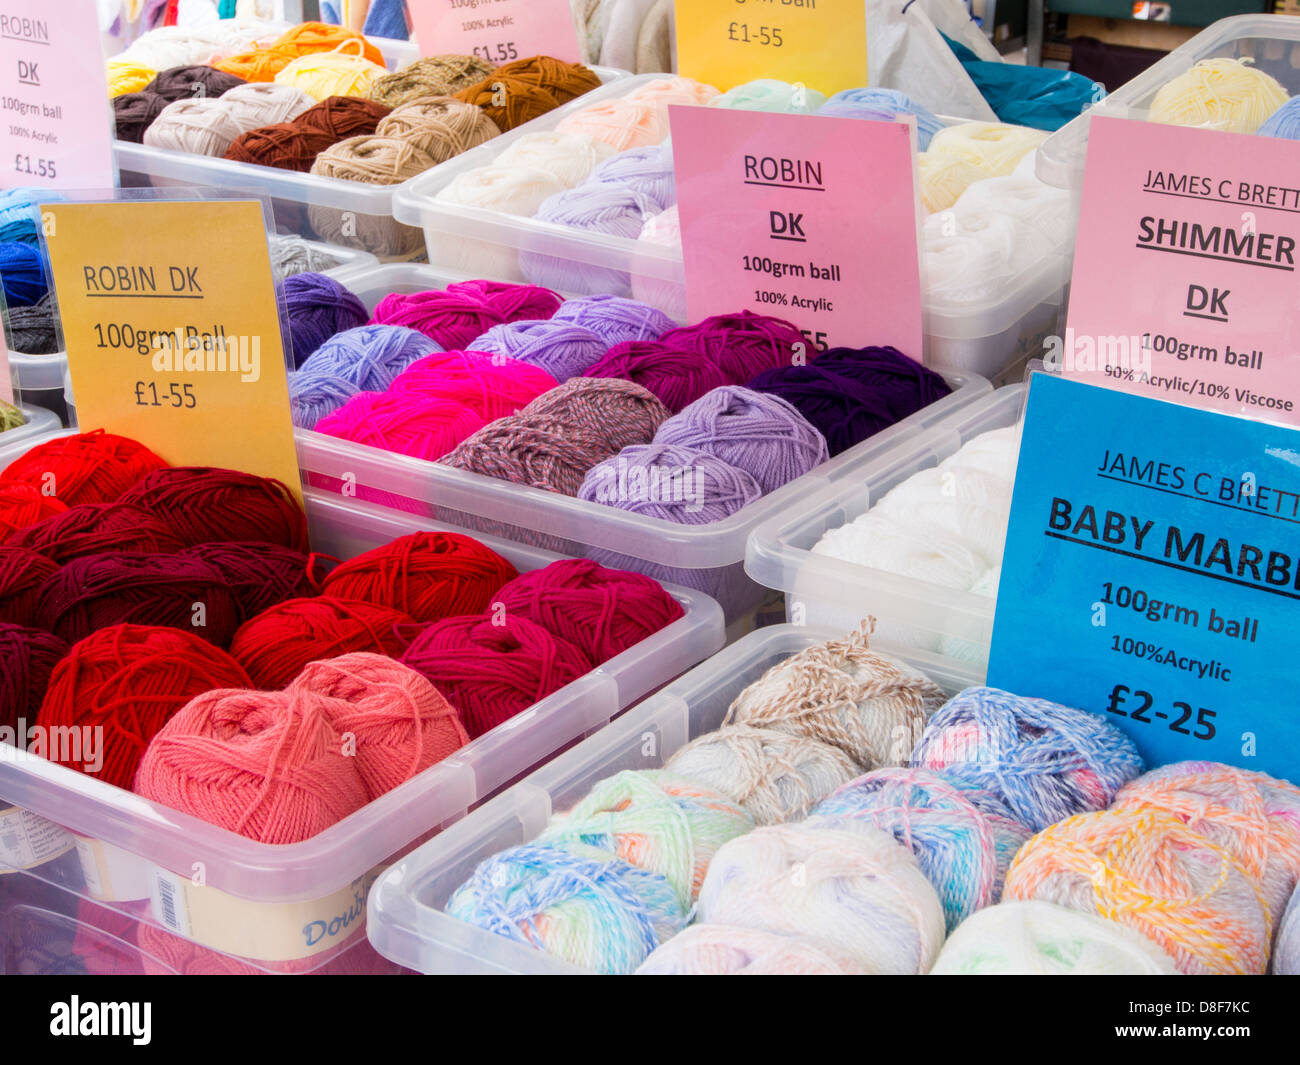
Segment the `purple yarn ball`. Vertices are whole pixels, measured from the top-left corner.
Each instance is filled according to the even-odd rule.
[[[588,182],[619,184],[630,187],[643,196],[661,212],[676,202],[676,190],[672,152],[663,145],[657,144],[626,150],[606,159],[596,167],[589,178]]]
[[[536,220],[567,227],[588,233],[636,240],[647,217],[659,213],[651,201],[636,190],[626,186],[588,181],[578,187],[558,193],[542,203],[535,216]],[[521,271],[529,281],[555,290],[580,294],[603,293],[627,296],[630,292],[629,272],[535,251],[522,250],[519,258]],[[550,247],[550,238],[539,238],[539,245]]]
[[[557,319],[547,320],[526,320],[494,326],[468,346],[469,350],[512,358],[546,370],[559,382],[580,375],[603,356],[608,346],[598,335],[578,324]]]
[[[638,514],[687,525],[704,525],[720,521],[762,496],[762,489],[752,476],[703,451],[656,442],[650,444],[625,447],[618,454],[589,468],[578,492],[578,498]]]
[[[622,343],[645,340],[658,340],[663,334],[676,327],[676,323],[664,312],[648,304],[626,297],[601,294],[567,300],[554,315],[553,321],[572,322],[589,330],[605,342],[607,348]]]
[[[336,334],[365,324],[370,314],[357,296],[332,278],[316,272],[302,272],[286,278],[280,285],[288,318],[293,366],[299,367],[327,340]]]

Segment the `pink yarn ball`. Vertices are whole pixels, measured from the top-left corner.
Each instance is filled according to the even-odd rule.
[[[446,292],[470,296],[487,304],[506,322],[529,319],[549,319],[559,308],[563,302],[563,297],[548,288],[530,284],[520,284],[481,279],[452,283],[447,286]]]
[[[360,393],[338,410],[322,419],[315,428],[321,433],[426,460],[438,460],[485,425],[485,419],[469,407],[454,401],[427,396],[417,391],[397,393]]]

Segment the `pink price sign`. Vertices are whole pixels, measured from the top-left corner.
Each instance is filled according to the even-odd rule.
[[[112,112],[106,96],[96,0],[62,0],[57,5],[44,0],[0,0],[0,99],[4,114],[0,122],[0,187],[30,186],[76,188],[111,188],[117,183],[112,154]]]
[[[891,345],[916,359],[922,358],[922,316],[918,261],[918,210],[914,166],[915,120],[898,123],[673,105],[670,114],[689,317],[695,322],[710,315],[748,309],[787,319],[803,330],[815,351],[840,346]]]
[[[1072,377],[1152,397],[1267,421],[1300,425],[1300,319],[1297,315],[1297,259],[1300,249],[1300,142],[1095,116],[1091,125],[1066,336],[1049,340],[1047,363]]]
[[[416,42],[423,57],[448,53],[472,55],[498,65],[533,56],[545,55],[569,62],[579,62],[581,58],[577,34],[568,0],[408,0],[408,8]]]

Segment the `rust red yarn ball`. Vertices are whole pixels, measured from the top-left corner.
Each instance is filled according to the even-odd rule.
[[[527,619],[507,614],[449,618],[426,627],[413,641],[401,660],[422,674],[454,705],[473,740],[589,671],[594,665],[582,650]]]
[[[123,495],[121,501],[145,508],[168,524],[187,547],[215,541],[270,541],[301,552],[309,549],[305,512],[289,488],[278,480],[230,470],[207,467],[174,467],[151,472]]]
[[[683,609],[654,579],[640,574],[606,568],[593,561],[576,559],[558,561],[541,569],[525,573],[501,588],[493,599],[510,614],[526,618],[583,650],[594,664],[601,664],[683,616]]]
[[[182,549],[182,542],[169,527],[149,512],[133,505],[117,503],[84,503],[70,508],[14,533],[6,541],[6,546],[21,547],[38,553],[60,565],[79,557],[109,553],[152,554],[174,554]]]
[[[416,625],[409,615],[372,603],[321,596],[289,600],[269,608],[241,625],[231,644],[231,653],[245,667],[257,688],[272,690],[285,688],[309,662],[363,650],[399,659],[408,644],[400,629]]]
[[[132,439],[100,430],[52,439],[37,445],[6,467],[0,477],[23,481],[55,497],[69,507],[84,503],[112,502],[152,471],[166,467],[167,463],[148,448]]]
[[[19,718],[25,718],[28,724],[35,724],[38,712],[53,671],[69,649],[65,641],[50,633],[29,627],[0,622],[0,727],[17,728]]]
[[[212,566],[221,573],[238,606],[241,622],[253,618],[272,606],[291,599],[316,596],[320,589],[310,570],[310,555],[276,544],[261,542],[216,542],[197,545],[180,551],[181,556],[197,558]]]
[[[471,537],[449,532],[416,532],[362,554],[340,565],[323,580],[323,593],[339,598],[361,600],[398,610],[421,622],[430,622],[453,616],[483,613],[499,588],[518,576],[517,570],[506,559]]]
[[[174,714],[196,696],[214,689],[251,687],[249,676],[234,658],[196,635],[173,628],[125,624],[104,628],[73,644],[54,671],[40,707],[39,723],[46,728],[87,726],[99,730],[102,765],[97,768],[84,759],[62,763],[130,790],[138,764],[150,741]]]
[[[67,506],[55,497],[42,494],[40,489],[24,481],[0,479],[0,543],[15,531],[37,523],[45,518],[66,510]]]
[[[0,545],[0,621],[26,626],[34,626],[37,613],[38,595],[41,585],[58,571],[58,565],[44,556],[20,547]]]

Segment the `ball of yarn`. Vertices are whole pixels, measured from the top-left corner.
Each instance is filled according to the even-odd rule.
[[[903,765],[931,715],[944,703],[944,692],[919,671],[896,658],[870,650],[865,628],[847,636],[810,647],[773,666],[741,692],[728,709],[727,722],[753,725],[818,739],[837,747],[865,769]]]
[[[274,83],[277,75],[295,59],[293,55],[268,49],[253,49],[221,58],[212,64],[215,69],[240,78],[249,83]]]
[[[1039,832],[1022,847],[1006,876],[1005,898],[1023,900],[1038,899],[1109,918],[1151,939],[1173,959],[1179,970],[1189,974],[1264,974],[1268,963],[1271,919],[1259,884],[1231,854],[1167,813],[1153,809],[1112,809],[1072,816]]]
[[[8,308],[29,306],[38,303],[49,291],[47,262],[44,254],[39,248],[26,243],[15,241],[0,243],[0,281],[3,285],[5,304]]]
[[[766,494],[829,460],[825,439],[792,405],[778,397],[735,386],[723,386],[707,393],[659,426],[655,442],[702,450],[751,475]]]
[[[426,679],[413,670],[389,658],[370,653],[360,652],[309,663],[291,683],[289,690],[311,692],[331,697],[326,709],[338,733],[355,738],[355,763],[369,799],[376,799],[464,746],[469,740],[455,709]]]
[[[558,382],[565,381],[582,373],[602,357],[609,346],[600,337],[580,325],[552,319],[503,323],[489,329],[467,346],[474,350],[523,362],[544,370]]]
[[[289,322],[290,340],[294,366],[299,367],[327,340],[336,334],[365,325],[369,317],[366,307],[350,290],[329,276],[310,272],[293,275],[281,283],[280,290]]]
[[[163,521],[139,507],[114,503],[86,503],[77,505],[12,534],[6,541],[6,545],[34,551],[61,565],[79,557],[109,553],[130,554],[171,554],[182,550],[181,541]]]
[[[831,944],[852,956],[860,974],[905,975],[927,973],[938,955],[944,936],[943,913],[937,896],[909,851],[887,834],[864,828],[853,831],[800,825],[775,825],[758,828],[723,845],[714,857],[699,896],[696,920],[809,938],[818,944]]]
[[[743,310],[738,314],[712,316],[695,325],[670,330],[660,338],[662,343],[697,353],[716,365],[731,384],[745,384],[764,371],[790,367],[809,352],[809,342],[792,324],[784,320]]]
[[[591,670],[593,664],[580,649],[525,618],[507,613],[499,617],[450,617],[426,627],[411,643],[401,660],[427,678],[456,707],[471,738],[475,739]]]
[[[802,820],[821,800],[858,775],[860,769],[841,750],[813,738],[785,733],[774,729],[735,724],[704,734],[674,753],[665,766],[669,772],[695,780],[735,800],[759,826]]]
[[[390,387],[400,373],[417,360],[440,350],[439,345],[419,332],[405,327],[382,325],[366,325],[344,331],[324,342],[289,378],[289,395],[295,425],[312,430],[324,416],[342,407],[352,396],[361,391],[382,392]]]
[[[388,73],[385,67],[358,54],[347,54],[341,51],[311,53],[295,59],[279,70],[274,79],[275,83],[292,87],[319,101],[334,96],[367,97],[374,82]]]
[[[489,596],[492,606],[535,623],[580,649],[592,663],[603,663],[683,617],[682,607],[654,580],[640,574],[610,569],[589,560],[567,559],[510,579]]]
[[[608,348],[626,342],[659,340],[664,334],[675,328],[675,321],[656,307],[634,299],[603,294],[567,300],[555,313],[553,321],[571,323],[585,328],[600,338]]]
[[[1300,97],[1292,97],[1275,110],[1261,126],[1258,131],[1259,135],[1277,137],[1293,140],[1300,140]]]
[[[699,924],[688,927],[654,951],[636,971],[637,975],[763,975],[785,976],[849,975],[857,971],[857,964],[852,955],[830,942],[818,942],[801,936],[777,934],[755,929],[715,924]]]
[[[818,110],[817,114],[853,117],[855,112],[877,111],[892,115],[910,114],[916,117],[919,150],[924,151],[928,148],[933,135],[945,126],[941,119],[897,89],[875,88],[855,88],[843,90],[832,95]]]
[[[429,97],[402,105],[381,121],[376,131],[381,136],[410,140],[417,144],[437,162],[441,163],[500,135],[500,131],[481,110],[451,97]]]
[[[755,79],[722,93],[708,102],[708,106],[775,113],[813,114],[826,102],[826,97],[816,90],[800,84],[771,79]]]
[[[315,430],[324,434],[433,462],[448,454],[485,424],[483,417],[466,405],[407,390],[399,393],[361,392],[349,399],[343,406],[316,422]]]
[[[153,79],[157,73],[155,69],[122,55],[108,59],[106,63],[108,90],[111,98],[142,91]]]
[[[612,449],[601,438],[551,416],[536,416],[521,414],[499,419],[484,426],[442,457],[441,464],[526,486],[569,496],[577,495],[587,471],[610,455]]]
[[[492,326],[501,324],[507,319],[488,303],[472,294],[445,290],[430,290],[416,293],[390,293],[377,304],[371,318],[371,324],[408,327],[424,334],[447,350],[465,349]]]
[[[550,172],[532,167],[518,166],[502,167],[487,165],[462,172],[435,194],[435,200],[443,203],[480,208],[517,216],[532,216],[545,200],[565,190],[563,183]]]
[[[755,827],[749,815],[726,796],[687,779],[662,771],[626,770],[601,781],[568,812],[556,816],[537,839],[537,844],[566,847],[574,843],[595,847],[634,865],[668,878],[685,910],[697,896],[712,858],[723,844]]]
[[[550,174],[565,188],[573,188],[587,179],[597,165],[615,153],[612,145],[583,134],[568,133],[555,130],[527,134],[515,141],[496,157],[493,166],[500,168],[517,166],[535,169]]]
[[[293,424],[301,429],[314,430],[321,419],[345,405],[350,399],[361,391],[360,386],[340,375],[327,373],[298,373],[289,374],[290,399]]]
[[[329,251],[326,247],[306,240],[295,234],[273,234],[268,240],[273,272],[278,279],[304,272],[321,272],[340,266],[345,261],[342,257]]]
[[[272,167],[303,173],[309,172],[318,155],[335,143],[335,139],[325,132],[301,126],[294,122],[280,122],[248,130],[234,139],[222,157],[232,161]]]
[[[1031,834],[993,793],[946,780],[941,774],[925,770],[893,768],[873,771],[841,787],[814,810],[812,824],[848,828],[866,825],[893,834],[900,844],[909,848],[940,897],[949,933],[973,912],[1000,900],[1006,871],[1014,855]]]
[[[206,65],[199,64],[173,67],[160,71],[141,91],[161,97],[169,102],[185,99],[217,98],[233,88],[244,83],[243,79]]]
[[[0,621],[28,627],[34,624],[39,603],[38,595],[41,585],[58,571],[59,565],[42,555],[28,549],[0,543]]]
[[[494,65],[473,55],[443,54],[418,59],[395,72],[375,79],[370,88],[370,98],[393,108],[423,98],[433,96],[448,96],[478,83],[491,74]]]
[[[484,279],[473,279],[451,283],[444,290],[453,295],[478,300],[490,307],[502,322],[510,322],[552,318],[563,302],[563,297],[548,288],[530,284],[522,284]]]
[[[406,648],[406,641],[398,630],[400,626],[415,624],[408,615],[377,604],[321,596],[288,600],[271,607],[240,625],[230,644],[231,654],[244,666],[256,686],[268,690],[284,689],[310,661],[362,651],[398,658]]]
[[[952,207],[969,186],[991,175],[964,155],[934,150],[933,148],[919,155],[917,165],[921,199],[926,211],[933,214]]]
[[[29,723],[36,723],[38,712],[52,673],[68,651],[67,644],[59,637],[45,631],[0,621],[0,727],[11,729],[17,734],[20,717]]]
[[[665,109],[669,104],[692,105],[706,104],[721,94],[716,87],[689,77],[676,76],[656,78],[641,85],[629,94],[628,98],[650,102]]]
[[[269,542],[300,551],[307,549],[307,529],[304,511],[287,486],[274,479],[236,471],[207,467],[175,467],[151,471],[120,497],[121,502],[147,509],[166,522],[187,547],[216,540]]]
[[[1014,816],[1031,830],[1039,831],[1072,815],[1107,807],[1121,786],[1142,772],[1142,760],[1130,738],[1098,715],[1041,699],[1019,696],[991,687],[972,687],[953,697],[931,718],[911,757],[915,766],[943,771],[951,779],[989,790],[1003,800]]]
[[[313,106],[314,101],[300,90],[266,81],[249,83],[232,88],[221,98],[231,120],[243,132],[264,126],[291,121]]]
[[[1047,137],[1046,131],[994,122],[968,122],[946,127],[936,132],[930,142],[930,151],[956,156],[965,160],[981,171],[981,177],[993,177],[1011,174],[1023,157],[1038,148]]]
[[[220,99],[186,98],[171,103],[153,119],[143,133],[143,143],[148,146],[210,156],[224,156],[235,139],[243,132],[230,117],[225,105]]]
[[[200,560],[171,554],[101,554],[72,559],[40,587],[37,619],[40,625],[72,644],[98,630],[122,623],[169,627],[189,632],[219,646],[227,646],[239,623],[238,608],[219,571]]]
[[[54,189],[22,186],[0,190],[0,243],[18,242],[39,245],[43,235],[43,228],[39,207],[40,203],[57,202],[66,199],[65,195]]]
[[[1275,78],[1253,67],[1250,59],[1214,58],[1200,61],[1189,70],[1165,83],[1156,93],[1151,102],[1148,118],[1151,122],[1199,127],[1238,133],[1255,133],[1272,114],[1287,101],[1289,93]]]
[[[646,218],[657,210],[648,198],[629,186],[597,183],[589,181],[575,188],[562,190],[543,202],[534,215],[538,221],[566,226],[592,233],[635,239],[639,234]],[[571,258],[526,250],[520,253],[520,265],[525,277],[532,281],[565,291],[627,293],[630,279],[625,271],[581,262]]]
[[[676,186],[671,151],[658,143],[623,151],[597,166],[590,177],[591,182],[602,184],[625,184],[649,202],[658,213],[676,203]]]
[[[534,399],[522,411],[526,416],[549,418],[600,440],[610,453],[630,445],[651,443],[658,428],[669,416],[667,408],[649,391],[634,383],[616,378],[580,378],[574,378]]]
[[[969,186],[962,194],[954,207],[956,216],[967,222],[967,232],[980,232],[973,220],[995,213],[1009,216],[1040,238],[1060,243],[1069,231],[1069,196],[1068,191],[1050,186],[1031,175],[1013,175],[980,180]]]
[[[170,101],[163,97],[147,92],[133,92],[115,96],[112,101],[116,139],[136,143],[143,143],[144,134],[148,127],[166,108]]]
[[[458,99],[481,108],[501,131],[508,131],[598,87],[601,81],[592,71],[580,64],[566,63],[545,55],[517,60],[499,67],[478,82],[455,93]]]
[[[36,445],[6,467],[0,476],[25,482],[46,490],[67,505],[114,501],[152,472],[166,467],[166,462],[144,445],[132,439],[100,430],[58,437]]]
[[[657,397],[674,415],[712,390],[733,382],[718,366],[698,353],[667,340],[657,341],[634,341],[614,345],[584,372],[584,376],[594,378],[619,378],[638,384]]]
[[[268,692],[221,688],[196,697],[177,712],[149,744],[137,771],[134,790],[144,797],[262,843],[288,844],[313,837],[367,804],[367,795],[354,758],[344,754],[346,744],[325,709],[333,700],[313,692]]]
[[[615,507],[621,510],[687,525],[703,525],[723,520],[762,495],[761,487],[749,474],[705,452],[658,442],[625,447],[617,455],[592,466],[586,474],[577,493],[578,498]]]
[[[990,211],[964,211],[959,215],[954,211],[926,218],[922,233],[922,249],[924,261],[924,292],[926,300],[963,303],[983,302],[1002,290],[1018,269],[1017,242],[1029,239],[1011,216]]]
[[[353,56],[360,56],[375,64],[382,64],[384,60],[379,48],[357,31],[320,21],[307,21],[292,27],[268,46],[270,50],[295,57],[324,53],[336,53]]]
[[[1279,975],[1300,975],[1300,900],[1300,889],[1296,890],[1281,920],[1276,939],[1272,963],[1272,971]]]
[[[468,406],[486,421],[516,413],[533,399],[557,387],[556,379],[544,370],[521,361],[474,351],[435,352],[414,362],[395,378],[390,389],[391,394],[408,393],[439,398]]]
[[[397,184],[424,172],[441,162],[415,141],[393,137],[361,135],[347,138],[320,152],[310,170],[316,176],[383,186]],[[363,249],[383,256],[406,256],[423,247],[424,238],[421,229],[402,225],[386,214],[379,215],[359,214],[353,210],[313,205],[308,209],[311,228],[321,240]]]
[[[27,419],[22,409],[16,405],[0,399],[0,432],[6,432],[21,427],[27,423]]]
[[[253,618],[272,606],[290,599],[314,596],[318,591],[317,583],[311,574],[308,556],[297,550],[266,542],[209,542],[180,550],[180,556],[198,558],[221,573],[227,588],[235,600],[241,622]]]
[[[0,478],[0,543],[17,531],[37,523],[47,517],[62,512],[67,506],[54,497],[45,495],[37,488],[25,482]]]
[[[402,612],[419,622],[430,622],[456,615],[475,615],[486,611],[496,592],[519,575],[511,563],[470,536],[448,532],[416,532],[343,562],[323,580],[323,593],[338,599],[361,600]]]
[[[665,112],[653,103],[629,98],[618,98],[591,105],[567,116],[555,127],[560,134],[586,137],[608,145],[615,151],[620,152],[645,146],[656,146],[668,136],[669,130]]]
[[[293,121],[301,127],[320,131],[330,136],[336,141],[353,136],[374,134],[382,121],[391,113],[391,109],[375,101],[348,96],[337,95],[326,97],[300,113]]]
[[[688,919],[671,884],[664,877],[632,865],[595,848],[573,846],[566,848],[528,844],[507,849],[480,863],[471,877],[454,892],[447,904],[447,913],[462,921],[546,953],[572,965],[607,975],[631,973],[659,946],[684,928]]]
[[[250,687],[246,672],[230,655],[192,633],[173,628],[119,623],[93,633],[75,642],[53,672],[40,712],[39,724],[45,728],[97,728],[102,765],[87,758],[62,763],[129,790],[146,747],[167,721],[192,699],[214,689]]]
[[[1168,975],[1176,973],[1172,959],[1149,940],[1117,922],[1042,901],[1004,902],[975,913],[950,934],[931,972],[935,975]]]

